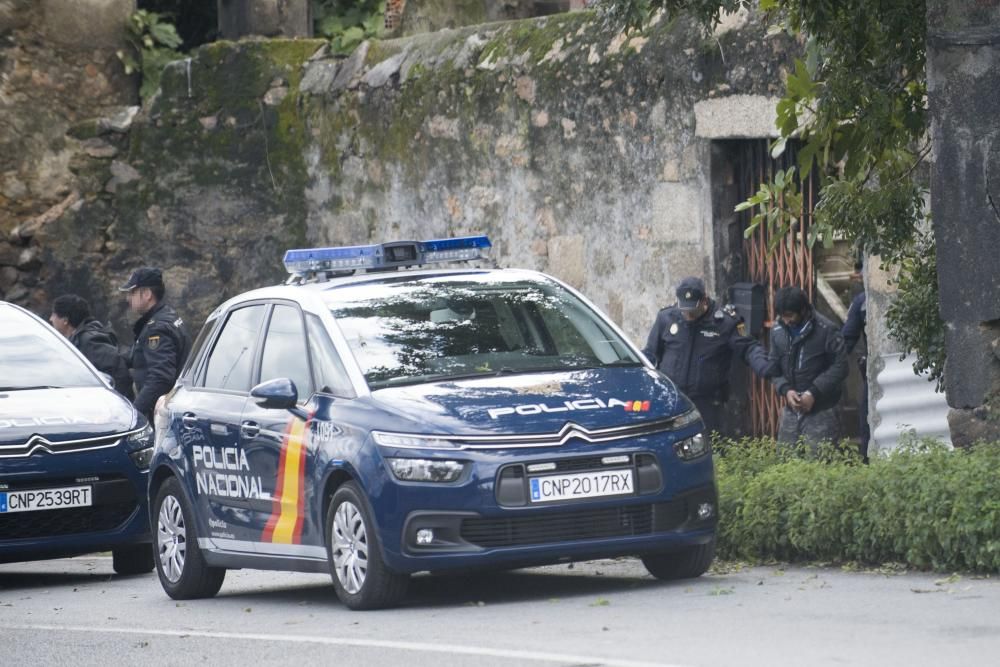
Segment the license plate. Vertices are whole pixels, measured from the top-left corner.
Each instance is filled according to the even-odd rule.
[[[5,513],[61,509],[67,508],[92,506],[92,486],[77,486],[58,488],[0,492],[0,513]]]
[[[605,496],[632,494],[634,490],[633,481],[633,472],[630,468],[604,471],[576,473],[529,478],[531,501],[537,503]]]

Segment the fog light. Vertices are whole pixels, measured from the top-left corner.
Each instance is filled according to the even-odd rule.
[[[395,477],[402,481],[429,482],[452,482],[458,479],[464,468],[464,462],[449,460],[397,458],[388,458],[387,461]]]
[[[133,462],[139,470],[147,470],[149,467],[153,453],[153,447],[148,447],[136,451],[130,452],[129,455]]]
[[[416,534],[416,541],[417,545],[429,545],[433,543],[434,535],[433,529],[426,528],[424,529],[419,529]]]
[[[692,460],[708,454],[710,450],[709,441],[700,433],[680,441],[674,444],[674,449],[679,458],[685,460]]]
[[[711,518],[714,514],[714,507],[712,503],[700,503],[697,508],[697,516],[699,520],[705,520]]]

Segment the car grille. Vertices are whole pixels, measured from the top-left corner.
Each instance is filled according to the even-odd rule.
[[[27,457],[40,451],[52,454],[58,454],[83,451],[115,446],[122,440],[124,434],[114,434],[116,435],[59,442],[51,442],[42,436],[34,435],[24,443],[16,445],[8,445],[0,446],[0,459]]]
[[[136,502],[122,502],[97,506],[5,514],[0,515],[0,540],[38,538],[113,530],[125,522],[135,510]]]
[[[521,546],[525,545],[650,534],[653,530],[653,507],[650,503],[601,509],[509,518],[468,518],[463,520],[461,526],[461,537],[470,543],[484,547]]]

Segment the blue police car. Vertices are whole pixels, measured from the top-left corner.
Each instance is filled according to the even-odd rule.
[[[402,600],[410,573],[477,568],[505,568],[637,554],[652,574],[665,579],[700,576],[714,555],[717,501],[712,460],[698,412],[590,302],[557,280],[533,271],[443,267],[440,263],[482,258],[491,245],[485,236],[287,252],[288,284],[248,292],[223,303],[208,318],[176,387],[158,405],[150,493],[158,572],[164,591],[178,599],[215,595],[228,567],[330,572],[339,598],[351,609],[385,608]]]
[[[0,302],[0,562],[24,561],[112,550],[114,570],[122,574],[148,573],[154,569],[146,492],[153,437],[145,418],[109,385],[75,347],[37,316],[13,304]]]

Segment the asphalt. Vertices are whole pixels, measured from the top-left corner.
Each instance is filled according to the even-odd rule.
[[[82,558],[0,565],[0,649],[5,665],[203,664],[236,665],[306,664],[452,666],[491,665],[605,665],[612,667],[751,665],[912,665],[994,665],[1000,652],[1000,583],[997,579],[894,571],[852,571],[831,567],[737,567],[685,582],[663,583],[648,576],[638,561],[625,559],[463,577],[417,576],[401,608],[375,612],[350,612],[338,602],[327,576],[255,571],[230,571],[220,594],[211,600],[176,602],[165,596],[155,576],[116,577],[108,557]]]

